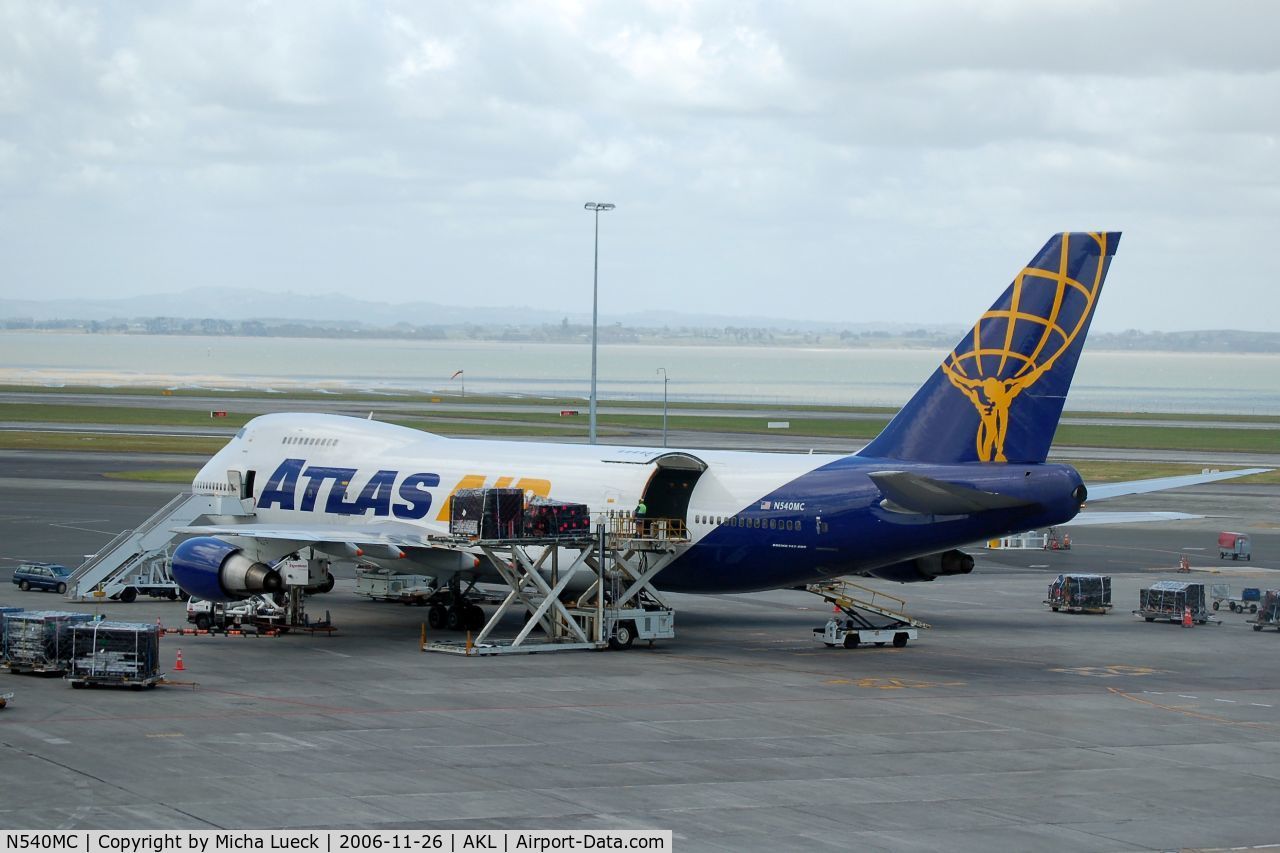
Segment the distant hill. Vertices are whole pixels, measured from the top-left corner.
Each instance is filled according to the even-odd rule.
[[[526,307],[474,308],[419,302],[397,304],[367,301],[340,294],[305,295],[264,293],[248,289],[222,290],[192,289],[181,293],[98,300],[36,300],[0,299],[0,328],[56,328],[110,333],[433,339],[458,338],[539,342],[578,342],[590,337],[590,314],[568,314]],[[649,311],[601,317],[601,340],[606,342],[848,346],[853,347],[949,347],[965,332],[967,326],[873,323],[808,322],[775,317],[748,317]],[[1091,349],[1188,352],[1280,353],[1280,333],[1216,330],[1170,332],[1130,330],[1117,333],[1092,332],[1089,343]]]

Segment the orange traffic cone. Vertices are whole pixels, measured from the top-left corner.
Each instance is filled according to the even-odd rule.
[[[1189,628],[1193,626],[1192,616],[1190,607],[1188,606],[1184,608],[1182,619],[1182,626],[1185,628]]]
[[[174,671],[184,671],[185,667],[183,662],[182,651],[179,647],[177,651],[177,656],[174,668]]]

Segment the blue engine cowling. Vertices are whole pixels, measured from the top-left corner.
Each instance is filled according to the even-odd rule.
[[[925,582],[932,581],[937,577],[971,573],[974,566],[973,557],[960,551],[953,549],[948,551],[869,570],[864,574],[883,579],[902,583]]]
[[[244,555],[239,547],[213,537],[197,537],[183,542],[176,548],[172,557],[172,572],[174,579],[185,593],[193,597],[213,601],[235,601],[255,594],[277,592],[283,588],[282,578],[277,571]]]

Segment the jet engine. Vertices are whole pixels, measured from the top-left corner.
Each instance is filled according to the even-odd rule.
[[[276,592],[283,589],[283,579],[275,569],[250,559],[242,553],[240,548],[214,537],[197,537],[183,542],[175,549],[172,559],[172,572],[174,579],[183,590],[191,596],[212,601],[230,601],[243,599],[255,594]]]
[[[971,573],[975,563],[971,556],[961,551],[953,549],[947,551],[868,570],[864,574],[901,583],[932,581],[937,577]]]

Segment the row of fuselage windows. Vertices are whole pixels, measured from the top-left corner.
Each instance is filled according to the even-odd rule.
[[[731,517],[716,516],[697,514],[695,518],[695,523],[704,524],[712,524],[725,526],[790,531],[798,531],[802,529],[801,521],[797,520],[751,517],[729,516]]]
[[[282,439],[282,443],[288,445],[299,445],[320,446],[329,447],[334,446],[338,443],[338,439],[334,438],[319,438],[296,436],[287,436]]]

